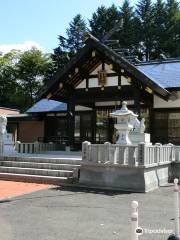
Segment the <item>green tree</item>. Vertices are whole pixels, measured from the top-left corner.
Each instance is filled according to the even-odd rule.
[[[16,77],[16,64],[19,58],[19,54],[21,54],[17,51],[12,51],[4,55],[0,55],[0,105],[3,106],[7,106],[11,107],[12,104],[13,106],[13,97],[17,90]]]
[[[100,40],[104,37],[107,32],[111,30],[118,21],[120,21],[120,14],[117,8],[113,3],[112,6],[108,8],[102,5],[101,7],[98,7],[97,11],[93,13],[92,17],[89,21],[90,29],[91,33]]]
[[[166,20],[165,24],[166,28],[166,40],[164,46],[165,44],[165,50],[170,56],[175,57],[179,56],[180,54],[180,14],[179,3],[175,0],[167,0],[166,9]]]
[[[76,52],[83,47],[84,43],[84,35],[87,30],[86,23],[85,21],[80,14],[79,14],[75,16],[73,20],[70,24],[66,31],[67,37],[67,48],[69,51],[70,52]]]
[[[83,47],[84,43],[84,35],[87,30],[86,22],[85,21],[80,14],[77,14],[70,23],[68,28],[66,30],[66,38],[60,35],[58,37],[59,43],[58,47],[54,49],[54,53],[52,55],[53,60],[55,60],[57,66],[61,68],[63,68],[65,64],[69,61],[69,58],[73,56],[77,51]]]
[[[158,59],[160,56],[160,54],[164,53],[164,45],[166,38],[166,24],[165,26],[166,18],[166,12],[165,3],[161,0],[157,0],[157,1],[154,6],[153,10],[154,14],[154,49],[153,58],[154,58]]]
[[[139,33],[141,37],[139,40],[140,44],[141,51],[144,53],[146,60],[146,61],[150,59],[152,50],[153,50],[154,44],[154,34],[153,36],[154,28],[154,22],[153,7],[151,1],[152,0],[140,0],[136,8],[136,15],[139,22]]]
[[[122,27],[118,33],[117,34],[117,38],[119,39],[120,45],[121,47],[125,48],[129,48],[133,49],[137,44],[138,35],[137,32],[136,22],[133,8],[130,4],[128,0],[125,0],[120,8],[120,15],[123,22]]]
[[[52,66],[52,60],[49,54],[44,54],[39,50],[35,48],[32,48],[31,50],[21,53],[19,60],[16,65],[16,80],[18,84],[18,91],[20,99],[24,99],[23,106],[27,107],[31,106],[34,102],[37,96],[37,93],[43,85],[47,75],[48,75],[49,67]]]

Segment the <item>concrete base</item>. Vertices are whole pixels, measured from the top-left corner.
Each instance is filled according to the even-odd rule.
[[[132,132],[134,131],[130,132],[129,137],[133,145],[134,144],[139,144],[140,142],[149,143],[150,143],[150,134],[146,133],[144,133]]]
[[[105,189],[110,189],[126,191],[135,192],[148,192],[158,188],[160,186],[168,183],[168,176],[170,169],[170,164],[156,166],[152,166],[147,168],[143,166],[132,166],[134,167],[128,166],[109,165],[99,164],[82,164],[80,171],[80,175],[79,184],[82,186],[98,188]]]

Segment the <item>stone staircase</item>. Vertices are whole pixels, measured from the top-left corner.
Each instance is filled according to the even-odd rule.
[[[57,158],[51,157],[31,157],[9,156],[0,157],[0,180],[7,180],[27,182],[41,183],[54,184],[71,184],[77,182],[78,178],[78,169],[81,163],[81,157],[76,157],[72,158],[68,157],[55,157]]]

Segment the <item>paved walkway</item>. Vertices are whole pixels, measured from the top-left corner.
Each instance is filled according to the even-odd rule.
[[[2,240],[56,240],[60,239],[71,240],[130,240],[130,221],[131,209],[130,205],[132,200],[139,200],[139,225],[148,231],[161,229],[172,230],[174,226],[173,215],[173,186],[163,187],[158,190],[144,194],[102,191],[88,190],[77,188],[54,187],[18,197],[13,198],[6,201],[1,201],[0,206],[0,235]],[[168,234],[154,234],[146,233],[138,239],[141,240],[167,240]]]
[[[0,201],[4,200],[2,199],[10,198],[28,193],[29,193],[40,190],[49,188],[50,187],[50,185],[43,184],[27,183],[18,182],[8,181],[4,181],[0,180]],[[52,186],[51,184],[51,188]]]
[[[77,152],[65,151],[49,151],[51,152],[37,153],[30,154],[24,153],[9,153],[11,154],[5,153],[4,156],[17,157],[29,157],[46,158],[59,158],[70,159],[74,160],[78,159],[82,159],[82,153],[81,151]]]

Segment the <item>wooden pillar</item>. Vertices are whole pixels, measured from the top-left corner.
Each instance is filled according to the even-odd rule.
[[[148,105],[149,107],[148,106],[149,110],[149,133],[151,133],[151,140],[153,143],[154,135],[153,129],[154,131],[153,127],[155,123],[154,122],[154,118],[153,103],[153,96],[148,97],[150,98],[150,101]]]
[[[141,113],[141,109],[140,102],[141,98],[140,100],[140,90],[139,89],[135,87],[134,90],[134,108],[135,106],[134,112],[139,115],[140,118]]]
[[[67,119],[68,121],[67,120],[68,124],[68,137],[70,149],[73,150],[74,148],[74,140],[75,124],[75,102],[73,98],[71,98],[68,103]]]

